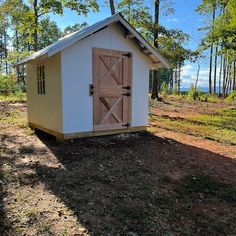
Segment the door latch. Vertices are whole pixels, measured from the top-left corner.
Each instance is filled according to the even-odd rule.
[[[131,124],[127,123],[122,125],[123,127],[127,127],[127,129],[130,125]]]
[[[93,96],[94,90],[93,92],[94,87],[91,83],[89,86],[89,96]]]

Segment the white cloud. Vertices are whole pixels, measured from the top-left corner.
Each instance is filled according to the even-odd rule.
[[[182,88],[188,88],[191,84],[195,84],[197,76],[197,68],[196,64],[188,64],[184,66],[183,65],[181,72],[181,80]],[[198,87],[200,88],[204,87],[208,87],[209,75],[209,67],[203,67],[205,68],[200,69],[199,74]],[[217,85],[218,85],[218,81],[219,73],[218,73],[220,69],[218,66],[217,71],[217,78],[216,76],[217,81]],[[213,85],[213,81],[214,71],[212,71],[212,83]]]
[[[179,22],[179,19],[177,18],[169,18],[165,21],[170,22]]]

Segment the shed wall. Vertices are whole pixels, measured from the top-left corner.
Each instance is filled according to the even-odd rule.
[[[148,95],[149,61],[137,48],[129,39],[125,39],[116,28],[113,26],[104,29],[89,37],[65,49],[61,53],[62,98],[63,110],[63,133],[69,133],[93,131],[93,98],[89,94],[89,84],[92,84],[93,79],[92,76],[92,48],[94,47],[133,52],[132,85],[131,127],[139,126],[143,126],[147,125],[148,107]]]
[[[36,62],[27,64],[26,68],[27,94],[28,118],[30,123],[36,124],[37,126],[41,126],[44,128],[59,132],[62,132],[62,107],[61,100],[62,102],[61,91],[61,57],[59,53],[38,63]],[[37,89],[37,65],[45,65],[45,94],[38,94]]]

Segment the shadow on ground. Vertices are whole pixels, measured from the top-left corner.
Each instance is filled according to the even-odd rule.
[[[5,226],[4,219],[6,219],[5,215],[4,206],[4,198],[3,183],[2,168],[3,162],[2,164],[0,159],[0,228],[6,227]]]
[[[52,139],[39,135],[41,140],[54,154],[61,163],[61,168],[53,168],[46,166],[35,166],[38,176],[43,183],[71,209],[92,235],[125,235],[131,232],[135,235],[166,235],[171,233],[210,234],[223,234],[236,233],[236,215],[232,213],[236,202],[236,189],[232,187],[235,182],[236,162],[230,159],[205,150],[189,146],[170,140],[162,139],[147,133],[142,134],[124,135],[76,140],[58,146]]]
[[[35,162],[32,166],[37,175],[37,181],[44,184],[48,190],[56,196],[70,209],[91,235],[127,235],[131,236],[142,235],[236,235],[236,229],[236,173],[236,165],[235,160],[201,149],[183,144],[169,139],[163,139],[147,133],[80,139],[62,144],[56,144],[54,138],[38,132],[39,139],[44,143],[61,164],[56,166]],[[26,147],[23,152],[27,152]]]

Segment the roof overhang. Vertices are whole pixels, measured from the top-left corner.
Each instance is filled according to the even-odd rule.
[[[123,28],[124,36],[125,38],[130,40],[136,43],[142,53],[148,57],[152,61],[151,66],[153,69],[160,68],[170,68],[170,67],[166,59],[159,53],[133,28],[124,18],[119,12],[118,14],[111,16],[80,31],[75,32],[64,37],[60,39],[56,42],[39,51],[32,54],[32,55],[25,58],[14,65],[15,67],[31,62],[35,60],[39,60],[47,58],[52,56],[73,44],[84,39],[109,26],[115,24]]]

